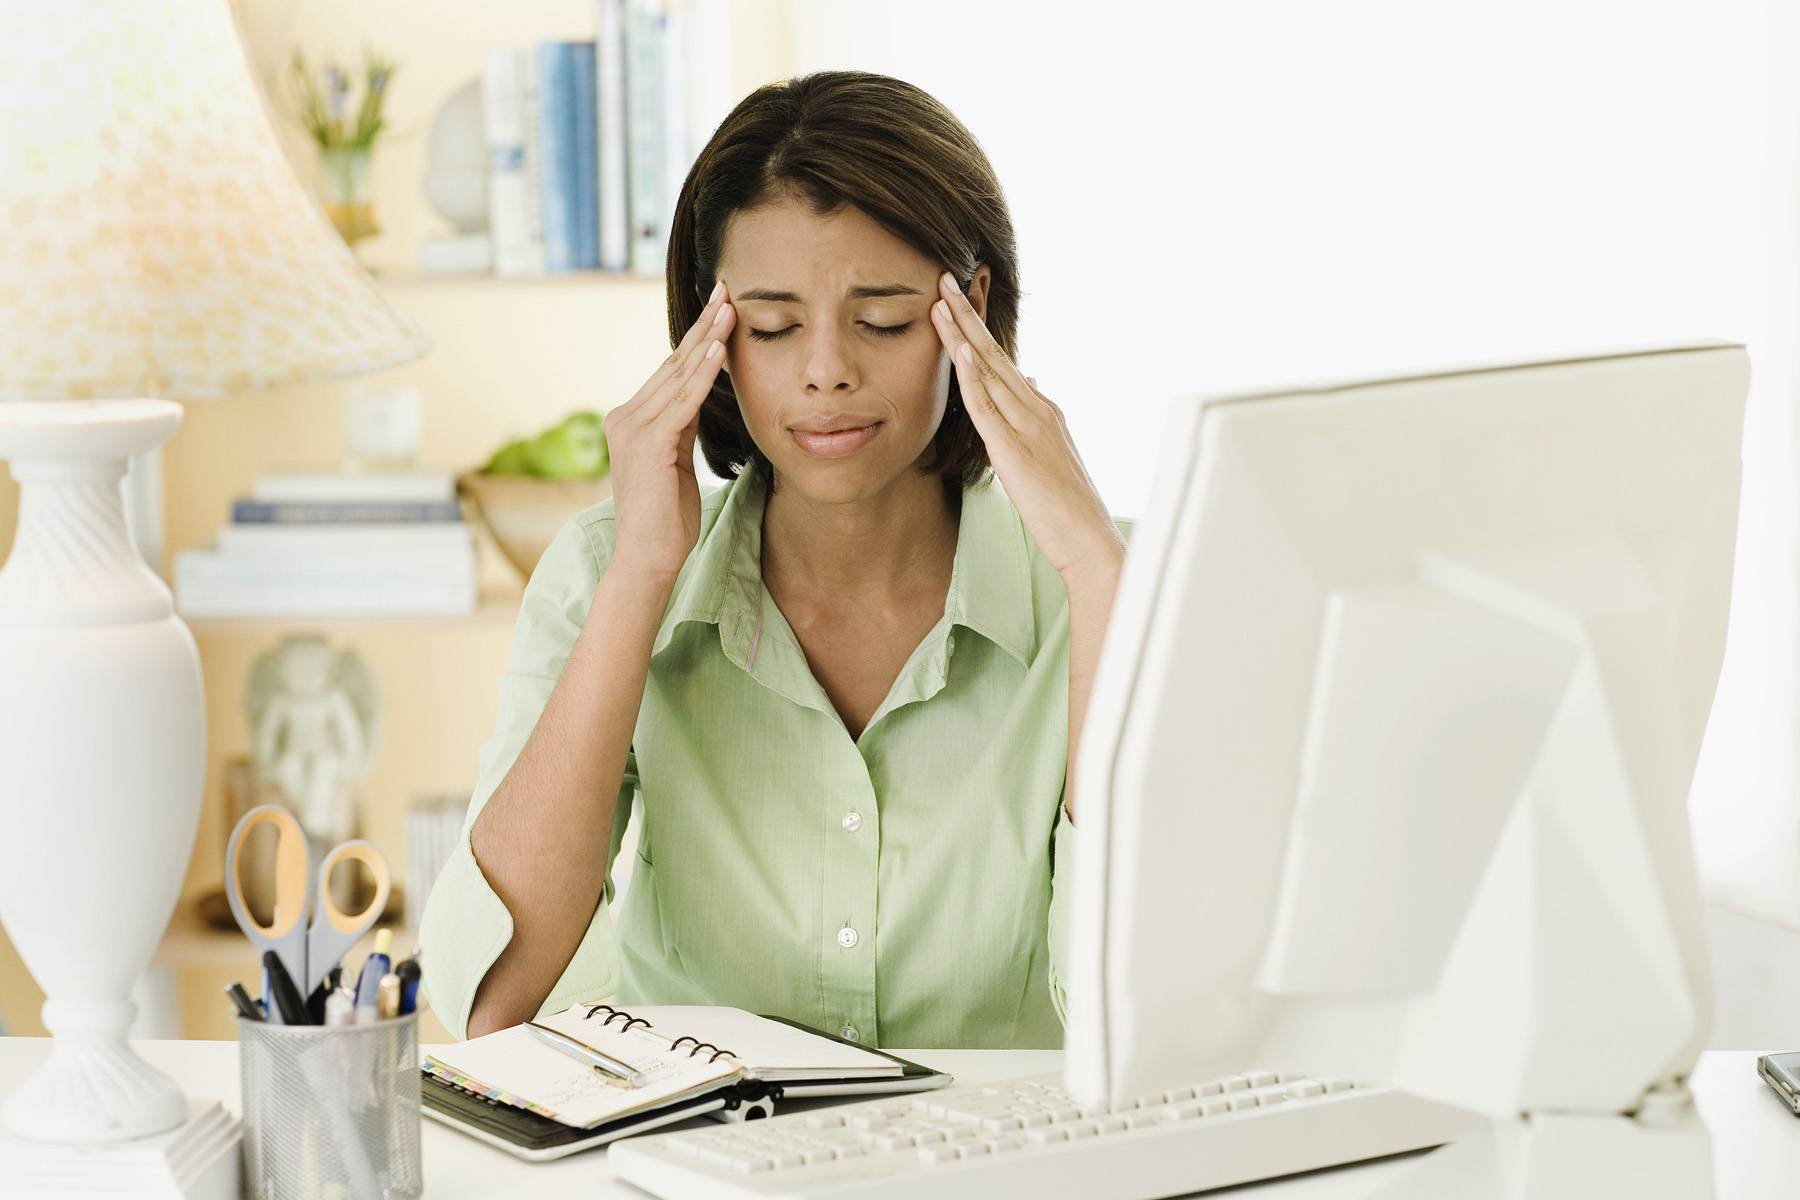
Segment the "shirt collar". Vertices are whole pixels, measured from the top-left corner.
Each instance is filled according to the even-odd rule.
[[[762,522],[768,488],[759,472],[750,471],[723,485],[726,493],[717,518],[678,577],[671,600],[653,644],[652,657],[665,650],[680,625],[689,621],[716,624],[724,651],[741,669],[750,670],[763,633],[763,592],[760,567]],[[1028,668],[1038,645],[1027,534],[1008,497],[992,474],[964,492],[945,614],[947,625],[975,631]]]

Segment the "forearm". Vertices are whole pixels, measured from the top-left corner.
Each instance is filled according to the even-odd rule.
[[[470,1037],[519,1023],[534,1016],[579,945],[601,901],[618,796],[647,677],[650,652],[672,585],[616,568],[601,577],[589,614],[530,738],[471,826],[471,847],[483,874],[512,917],[513,935],[478,987],[468,1024]]]
[[[1089,698],[1123,565],[1124,550],[1122,546],[1097,557],[1082,573],[1064,576],[1069,603],[1069,688],[1068,743],[1064,803],[1069,820],[1074,822],[1076,761]]]

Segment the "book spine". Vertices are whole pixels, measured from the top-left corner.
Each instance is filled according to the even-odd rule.
[[[487,145],[493,270],[499,275],[529,275],[536,269],[532,256],[532,220],[527,206],[530,196],[527,162],[525,96],[526,82],[520,52],[509,49],[491,49],[484,55],[482,88],[484,124]]]
[[[595,43],[577,41],[571,48],[575,165],[573,179],[576,195],[576,265],[582,269],[597,269],[599,265],[598,165]]]
[[[175,596],[178,610],[190,616],[285,616],[456,615],[471,613],[477,608],[477,582],[473,571],[439,571],[425,574],[376,576],[340,575],[310,576],[287,573],[243,576],[209,571],[202,557],[181,554],[175,562]]]
[[[544,234],[544,262],[547,273],[565,273],[576,269],[576,197],[572,60],[567,42],[540,42],[536,48],[540,103],[539,149],[542,161],[541,210]]]
[[[455,499],[455,477],[448,473],[364,474],[305,474],[261,473],[254,477],[251,499],[268,502],[443,502]]]
[[[599,183],[598,187],[601,267],[608,270],[627,271],[630,266],[628,205],[626,95],[624,44],[624,0],[598,0],[596,59],[596,88]]]
[[[523,87],[523,143],[525,147],[526,204],[529,235],[528,242],[529,274],[540,275],[545,272],[545,251],[542,212],[543,166],[540,142],[542,118],[542,107],[536,55],[531,49],[521,49],[517,52]]]
[[[687,0],[685,7],[686,51],[682,68],[687,98],[688,144],[683,156],[690,167],[732,107],[732,0]]]
[[[224,525],[217,534],[219,551],[240,555],[304,555],[316,552],[338,551],[392,554],[472,552],[474,541],[469,525],[461,522],[408,523],[368,523],[357,525],[330,525],[269,523]]]
[[[289,523],[312,524],[378,522],[452,522],[461,520],[460,505],[456,502],[269,502],[244,499],[233,502],[232,522],[242,524]]]
[[[665,226],[672,224],[673,211],[685,183],[689,167],[686,58],[689,26],[684,8],[679,3],[667,5],[662,28],[660,72],[663,86],[663,155],[664,177],[662,192],[665,205]]]
[[[661,77],[663,14],[662,0],[628,0],[626,30],[628,144],[631,242],[630,263],[631,273],[648,276],[666,271],[667,243],[667,216],[662,198],[664,180],[663,89]]]

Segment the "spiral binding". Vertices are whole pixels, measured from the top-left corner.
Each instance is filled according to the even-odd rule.
[[[616,1018],[625,1020],[621,1032],[628,1032],[636,1024],[642,1024],[649,1028],[655,1027],[647,1018],[636,1017],[624,1010],[605,1004],[596,1004],[589,1007],[582,1019],[591,1019],[603,1010],[608,1014],[601,1024],[603,1028],[610,1025]],[[708,1048],[714,1052],[707,1061],[713,1062],[722,1056],[736,1058],[735,1052],[720,1048],[711,1043],[701,1041],[691,1035],[684,1035],[671,1042],[671,1052],[679,1048],[683,1042],[693,1042],[694,1046],[689,1053],[689,1058]]]

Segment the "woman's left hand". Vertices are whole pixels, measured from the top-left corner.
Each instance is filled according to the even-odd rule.
[[[1004,352],[947,271],[939,274],[940,300],[932,307],[932,321],[953,360],[966,409],[988,452],[992,468],[1041,551],[1066,582],[1091,570],[1116,575],[1125,555],[1125,543],[1080,460],[1061,409],[1040,392]]]

